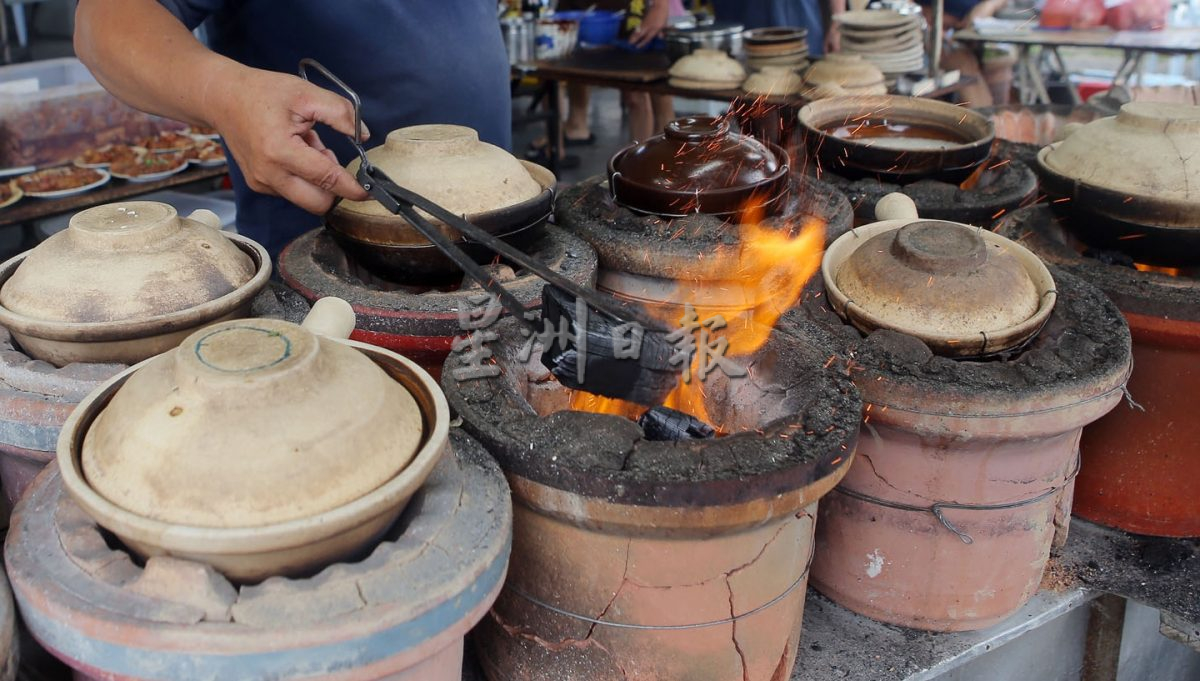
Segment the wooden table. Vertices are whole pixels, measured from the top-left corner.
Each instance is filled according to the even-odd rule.
[[[228,173],[227,167],[223,165],[214,167],[202,167],[194,166],[180,173],[158,181],[139,183],[130,182],[114,178],[103,187],[74,196],[57,199],[42,199],[26,197],[9,207],[0,210],[0,228],[18,225],[28,225],[37,220],[69,212],[76,212],[97,205],[135,198],[141,195],[160,190],[218,178]]]
[[[1158,31],[1116,31],[1103,29],[1085,30],[1044,30],[1025,24],[1018,27],[973,29],[956,32],[953,37],[956,41],[977,45],[981,48],[984,43],[1008,43],[1016,45],[1019,51],[1018,78],[1022,103],[1051,103],[1034,48],[1053,59],[1064,76],[1069,73],[1059,49],[1063,47],[1095,48],[1121,50],[1124,54],[1123,62],[1114,77],[1113,85],[1124,86],[1139,72],[1144,55],[1152,53],[1189,56],[1200,54],[1200,28],[1170,28]],[[1073,103],[1081,104],[1078,92],[1069,87]]]

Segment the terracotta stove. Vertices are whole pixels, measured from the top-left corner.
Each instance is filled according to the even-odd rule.
[[[634,421],[621,416],[568,410],[572,395],[538,362],[539,347],[522,359],[523,338],[512,319],[496,326],[500,338],[491,345],[501,371],[494,377],[460,381],[453,378],[461,357],[451,354],[441,380],[452,408],[503,466],[514,493],[514,545],[512,573],[498,602],[475,635],[482,663],[491,681],[549,679],[560,681],[687,679],[694,681],[778,681],[789,677],[797,652],[817,500],[835,485],[853,458],[861,405],[846,375],[823,368],[823,358],[787,337],[774,335],[753,355],[738,360],[750,373],[741,379],[711,373],[703,386],[705,414],[728,435],[704,440],[651,441]]]
[[[336,296],[349,301],[357,314],[357,325],[351,338],[399,352],[417,362],[436,377],[456,338],[465,335],[459,312],[477,307],[483,290],[472,282],[460,279],[434,286],[397,284],[375,276],[350,258],[327,230],[319,229],[303,235],[286,247],[280,257],[279,272],[284,282],[311,302],[325,296]],[[594,280],[597,266],[596,253],[577,236],[552,226],[545,226],[543,233],[522,248],[526,252],[577,283],[589,287]],[[529,273],[500,261],[490,266],[499,281],[532,311],[539,307],[543,280]]]
[[[450,435],[454,453],[446,455],[383,540],[359,559],[329,566],[314,576],[299,578],[274,577],[256,586],[234,584],[205,564],[158,555],[140,564],[66,494],[56,467],[40,476],[14,514],[5,549],[6,568],[25,624],[38,642],[73,669],[77,680],[287,678],[434,681],[460,680],[464,634],[484,615],[504,581],[510,544],[511,514],[503,475],[480,445],[455,428]]]
[[[58,368],[46,362],[32,359],[15,344],[7,330],[0,326],[0,478],[8,505],[15,505],[25,489],[53,457],[60,429],[74,407],[90,392],[127,367],[119,364],[77,363]],[[283,285],[271,284],[252,303],[251,316],[276,318],[299,323],[308,311],[309,303]]]
[[[1081,448],[1084,463],[1076,486],[1075,511],[1083,517],[1140,534],[1185,537],[1200,536],[1200,500],[1192,483],[1200,473],[1200,423],[1194,416],[1195,397],[1200,391],[1200,272],[1178,268],[1138,268],[1131,258],[1119,252],[1091,250],[1072,236],[1069,225],[1045,205],[1020,210],[1002,223],[998,230],[1034,251],[1045,260],[1104,291],[1126,317],[1132,334],[1135,370],[1129,383],[1130,401],[1084,431]]]

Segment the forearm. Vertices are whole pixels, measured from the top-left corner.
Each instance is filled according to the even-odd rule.
[[[74,41],[77,54],[105,88],[130,105],[148,112],[188,122],[213,125],[220,93],[231,85],[236,74],[247,68],[213,52],[199,42],[181,22],[154,0],[78,0]]]

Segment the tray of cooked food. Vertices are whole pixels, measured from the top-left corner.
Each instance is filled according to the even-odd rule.
[[[149,153],[132,159],[128,159],[113,163],[110,169],[113,176],[132,182],[151,182],[167,178],[184,170],[188,164],[188,160],[183,153]]]
[[[136,145],[145,148],[151,152],[160,154],[169,153],[184,152],[191,149],[196,145],[196,141],[190,135],[169,131],[140,139]]]
[[[15,203],[22,198],[24,193],[17,184],[11,180],[6,182],[0,182],[0,209],[5,208]]]
[[[144,148],[123,144],[110,144],[103,146],[86,150],[74,159],[74,165],[83,168],[105,168],[117,161],[132,159],[147,152]]]
[[[206,167],[212,167],[225,164],[227,160],[224,147],[219,142],[208,139],[197,140],[196,146],[186,154],[187,159],[191,162],[199,166]]]
[[[47,199],[60,198],[78,195],[106,184],[110,179],[110,174],[102,168],[80,168],[72,165],[48,168],[29,173],[18,178],[15,182],[16,186],[28,196],[35,198]]]

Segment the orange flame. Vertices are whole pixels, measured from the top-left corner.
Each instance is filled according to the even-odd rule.
[[[1143,272],[1150,272],[1163,274],[1174,277],[1181,276],[1182,272],[1180,268],[1154,266],[1135,262],[1134,265],[1137,270]]]
[[[713,332],[713,340],[724,338],[729,342],[724,356],[734,360],[752,355],[766,343],[779,318],[798,301],[806,283],[819,268],[825,241],[825,223],[817,218],[806,218],[801,224],[787,223],[778,227],[764,226],[762,206],[757,202],[742,212],[736,257],[729,260],[734,264],[705,278],[708,284],[713,280],[726,282],[720,291],[720,301],[693,282],[679,281],[670,298],[678,304],[691,303],[701,323],[719,314],[725,319],[726,327]],[[722,424],[713,422],[705,407],[704,381],[696,373],[698,357],[693,357],[692,380],[680,383],[664,401],[664,405],[690,414],[714,426],[720,433],[729,430]],[[571,397],[571,409],[620,415],[635,419],[647,410],[644,406],[577,391]],[[679,328],[685,321],[678,319],[662,319],[671,328]]]

